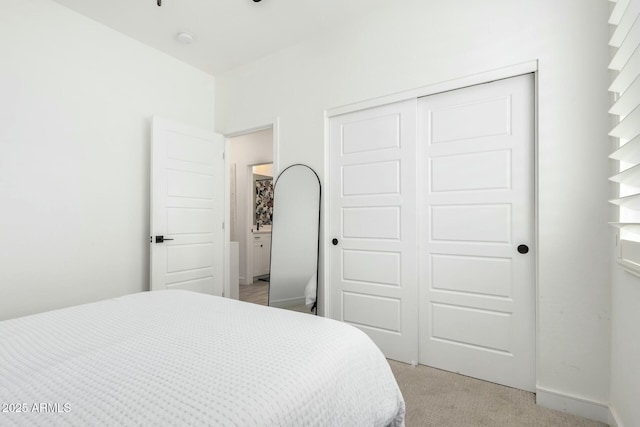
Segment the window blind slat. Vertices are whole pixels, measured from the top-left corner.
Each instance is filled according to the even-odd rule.
[[[615,5],[609,18],[608,23],[612,25],[618,25],[629,3],[629,0],[617,0]]]
[[[610,16],[608,23],[612,25],[618,25],[628,5],[629,0],[618,0]]]
[[[620,46],[622,42],[625,38],[636,20],[637,17],[640,12],[640,5],[637,1],[633,2],[631,0],[625,9],[623,14],[609,42],[610,46],[616,47]]]
[[[640,76],[638,76],[627,89],[618,99],[609,110],[610,114],[622,116],[626,116],[637,107],[640,99]]]
[[[632,223],[614,222],[610,222],[609,224],[614,227],[626,230],[635,234],[640,234],[640,223]]]
[[[617,50],[609,65],[609,68],[615,70],[619,70],[623,68],[640,43],[640,19],[636,19],[634,24],[625,38]]]
[[[630,58],[614,80],[608,90],[612,92],[623,93],[631,84],[640,73],[640,49],[636,49]]]
[[[630,140],[634,138],[640,134],[640,108],[636,107],[636,108],[614,127],[609,134],[611,136],[628,140]]]
[[[625,144],[612,153],[609,157],[615,160],[621,160],[632,164],[636,164],[640,163],[640,135]]]
[[[640,211],[640,194],[637,194],[629,196],[611,200],[609,202],[616,205],[637,211]]]
[[[636,187],[640,187],[640,164],[634,166],[609,178],[611,181],[627,185]]]

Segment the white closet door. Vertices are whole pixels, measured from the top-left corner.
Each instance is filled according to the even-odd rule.
[[[174,122],[154,117],[152,138],[151,173],[151,290],[184,289],[222,296],[224,275],[224,234],[223,225],[225,209],[224,198],[225,193],[224,168],[224,139],[221,135]]]
[[[416,195],[416,99],[335,117],[330,120],[330,237],[334,243],[328,256],[331,263],[330,291],[330,316],[358,327],[370,336],[387,357],[409,363],[418,359]]]
[[[534,75],[526,75],[426,97],[418,100],[418,116],[421,178],[419,188],[422,217],[420,237],[420,283],[421,291],[420,318],[420,363],[494,382],[527,390],[535,389],[534,341],[535,337],[534,218]]]

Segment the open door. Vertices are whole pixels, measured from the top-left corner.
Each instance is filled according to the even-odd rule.
[[[151,175],[150,262],[151,290],[182,289],[217,295],[222,295],[224,282],[224,220],[225,208],[224,139],[221,135],[163,119],[154,117],[153,124],[151,158]]]

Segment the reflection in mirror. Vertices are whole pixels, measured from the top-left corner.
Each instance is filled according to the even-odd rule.
[[[269,305],[304,312],[316,313],[320,210],[320,182],[316,173],[309,166],[299,164],[288,167],[278,177],[275,184],[272,231],[269,297]]]
[[[252,167],[253,175],[253,205],[252,209],[253,221],[253,231],[269,230],[272,223],[273,201],[273,182],[272,163],[256,165]]]
[[[266,179],[257,179],[255,182],[256,186],[255,199],[255,219],[256,229],[259,230],[266,225],[272,225],[273,188],[272,179],[268,178]]]

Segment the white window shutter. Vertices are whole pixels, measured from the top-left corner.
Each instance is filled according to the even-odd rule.
[[[618,147],[609,157],[618,162],[618,172],[609,179],[619,184],[618,197],[609,202],[619,206],[618,221],[610,223],[614,226],[620,228],[620,242],[618,255],[622,263],[640,273],[640,0],[617,0],[608,22],[615,27],[609,45],[615,50],[608,68],[615,71],[615,77],[609,88],[614,94],[615,101],[608,112],[617,117],[609,135],[618,141]]]

